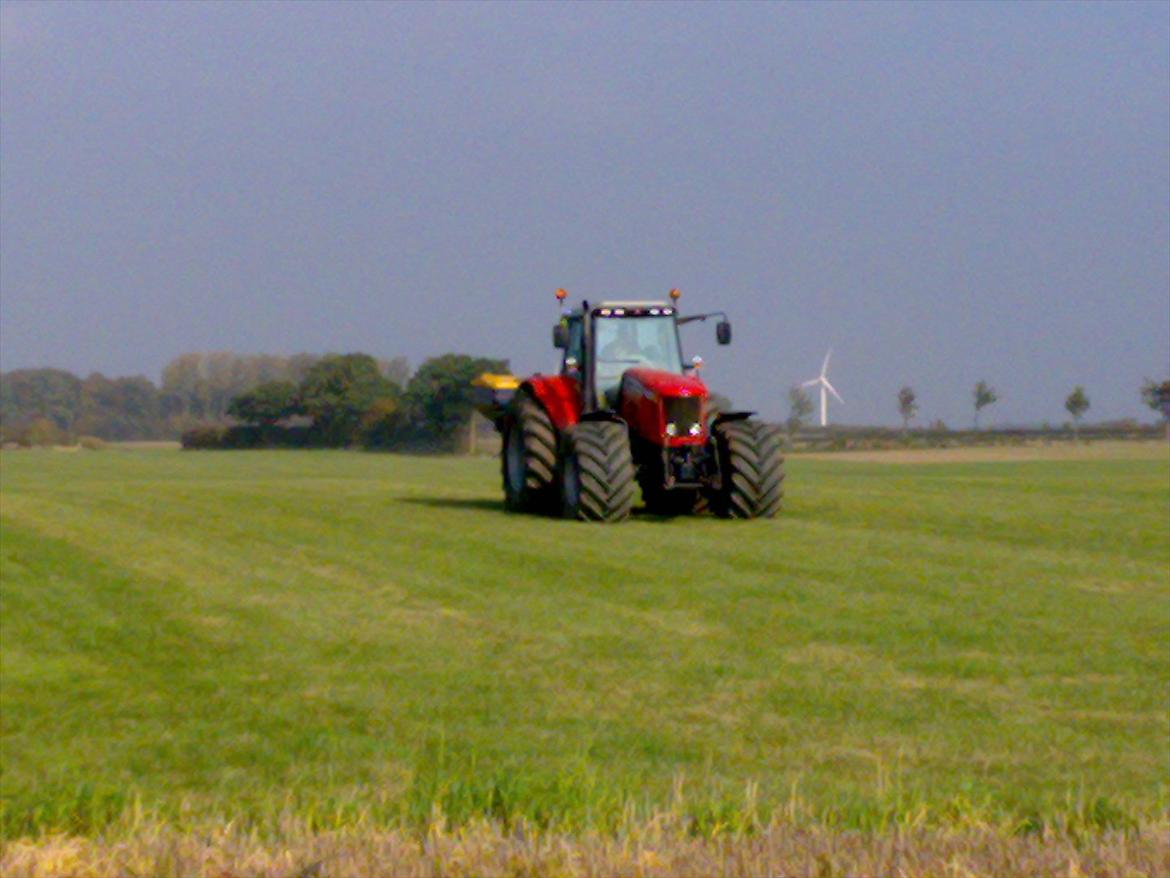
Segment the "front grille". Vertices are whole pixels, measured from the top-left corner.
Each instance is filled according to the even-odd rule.
[[[691,432],[696,424],[701,431],[701,399],[697,397],[675,397],[664,399],[664,405],[665,423],[668,425],[673,423],[676,428],[674,435],[680,436],[697,435],[697,432]]]

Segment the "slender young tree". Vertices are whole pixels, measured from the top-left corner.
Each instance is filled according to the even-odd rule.
[[[979,430],[979,418],[981,410],[986,407],[995,403],[998,398],[995,389],[989,385],[986,381],[981,379],[977,383],[974,389],[973,393],[975,413],[974,422],[974,429]]]
[[[1067,398],[1065,402],[1065,407],[1073,419],[1074,440],[1079,440],[1079,424],[1081,419],[1090,406],[1090,401],[1084,391],[1083,386],[1076,386],[1073,391]]]
[[[790,432],[795,433],[800,429],[804,421],[813,411],[813,402],[805,390],[799,386],[793,386],[788,393],[790,412],[788,420],[788,427]]]
[[[898,409],[903,421],[903,433],[907,435],[909,428],[909,423],[915,416],[918,410],[918,405],[916,399],[916,394],[912,387],[908,385],[902,387],[898,393]]]

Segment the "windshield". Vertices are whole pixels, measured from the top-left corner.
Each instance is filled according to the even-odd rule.
[[[637,366],[647,367],[679,374],[683,371],[675,321],[673,315],[625,317],[596,316],[594,324],[596,363],[596,388],[608,398],[616,389],[622,375],[627,369]]]

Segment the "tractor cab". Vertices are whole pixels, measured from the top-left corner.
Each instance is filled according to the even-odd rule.
[[[585,397],[583,408],[618,409],[622,376],[631,368],[641,368],[681,375],[684,371],[675,308],[659,303],[629,302],[607,302],[591,308],[587,305],[566,315],[556,334],[557,345],[563,347],[562,374],[576,377],[581,382]]]

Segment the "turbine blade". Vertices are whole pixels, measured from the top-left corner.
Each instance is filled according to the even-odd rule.
[[[812,386],[819,385],[822,379],[818,377],[805,382],[800,385],[802,387],[808,387]]]
[[[844,405],[844,401],[839,394],[827,379],[822,379],[824,382],[824,387],[840,402]]]
[[[827,369],[830,361],[831,355],[831,347],[827,352],[825,357],[823,363],[820,375],[823,377],[827,374]]]

